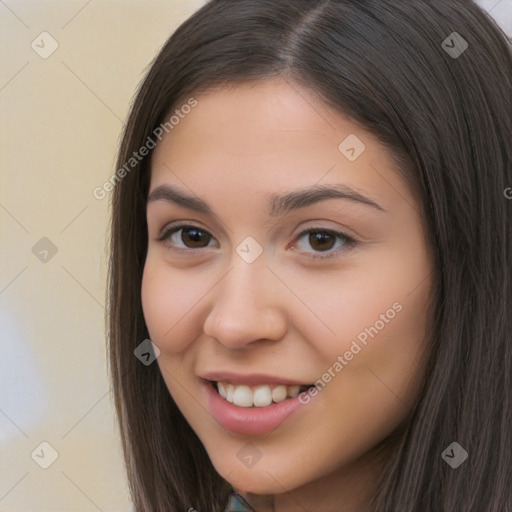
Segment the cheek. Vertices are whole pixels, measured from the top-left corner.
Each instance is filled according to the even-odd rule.
[[[427,286],[420,286],[412,293],[414,279],[404,282],[399,278],[392,277],[384,278],[369,275],[359,276],[347,274],[347,279],[338,276],[335,280],[327,275],[302,278],[300,286],[294,290],[298,296],[308,298],[303,301],[309,310],[293,318],[298,321],[297,328],[308,342],[314,345],[314,349],[326,360],[332,359],[349,351],[358,352],[357,344],[361,347],[361,353],[372,346],[391,346],[403,343],[407,346],[418,343],[423,337],[426,328],[425,318],[428,290]],[[396,271],[387,276],[397,276]],[[346,354],[350,360],[352,355]]]
[[[144,267],[141,288],[141,299],[144,318],[152,341],[158,344],[157,341],[161,339],[166,329],[164,319],[167,317],[163,314],[168,298],[165,286],[162,286],[161,272],[159,272],[157,267],[152,262],[149,254]]]
[[[333,389],[343,383],[343,393],[352,389],[369,389],[368,399],[381,399],[394,394],[412,401],[422,378],[421,357],[428,332],[427,309],[431,283],[429,277],[430,267],[427,253],[420,243],[413,246],[410,242],[408,247],[397,246],[373,252],[367,260],[360,259],[357,267],[347,268],[346,272],[304,276],[299,280],[295,279],[297,296],[307,297],[307,307],[316,314],[296,315],[298,329],[323,361],[324,369],[320,379]],[[336,380],[332,375],[343,375]]]
[[[148,255],[144,269],[141,287],[141,300],[145,320],[151,339],[162,350],[173,352],[178,352],[184,348],[179,343],[190,338],[191,332],[188,338],[182,334],[178,335],[187,323],[183,320],[193,313],[194,307],[207,290],[207,284],[197,287],[198,279],[191,279],[186,273],[173,271],[169,266]]]

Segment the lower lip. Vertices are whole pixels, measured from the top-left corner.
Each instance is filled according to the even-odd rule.
[[[239,407],[222,398],[209,381],[203,381],[202,384],[206,392],[208,406],[212,415],[218,423],[226,429],[236,433],[247,435],[257,435],[269,433],[275,429],[286,419],[300,408],[302,404],[297,397],[289,398],[281,402],[265,407],[250,407],[252,408]]]

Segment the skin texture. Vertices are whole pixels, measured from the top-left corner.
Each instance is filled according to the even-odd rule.
[[[399,175],[386,149],[369,133],[332,110],[306,90],[281,78],[196,94],[198,105],[165,136],[153,153],[150,190],[167,183],[208,202],[215,215],[207,215],[161,200],[147,203],[149,242],[141,290],[144,314],[151,338],[161,351],[158,364],[171,395],[205,447],[217,471],[236,488],[247,494],[255,505],[283,512],[294,510],[352,512],[363,510],[380,467],[371,450],[405,421],[415,403],[422,378],[432,266],[418,202]],[[210,416],[198,376],[212,370],[227,370],[242,374],[262,372],[308,383],[316,382],[349,348],[358,335],[381,319],[394,306],[401,309],[363,346],[323,389],[270,434],[248,437],[225,430]],[[266,195],[316,185],[345,184],[379,204],[385,212],[349,199],[330,198],[278,217],[269,217]],[[171,222],[194,225],[210,234],[199,249],[190,249],[190,237],[179,231],[162,242],[156,239]],[[321,245],[299,232],[312,227],[341,232],[357,241],[353,246],[333,236]],[[263,253],[250,265],[236,253],[237,246],[250,235],[263,247]],[[352,133],[366,145],[359,157],[351,162],[338,147]],[[261,459],[249,469],[238,459],[237,452],[249,442],[261,452]],[[314,261],[310,255],[331,253],[331,257]]]

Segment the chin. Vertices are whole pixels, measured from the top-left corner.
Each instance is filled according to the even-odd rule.
[[[236,459],[231,464],[227,463],[227,459],[223,457],[218,464],[212,459],[214,466],[217,471],[231,486],[240,491],[263,495],[284,493],[284,490],[289,491],[300,486],[300,483],[290,480],[290,467],[279,468],[264,466],[261,462],[257,463],[252,467],[246,467]]]

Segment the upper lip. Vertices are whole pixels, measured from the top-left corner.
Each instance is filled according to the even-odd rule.
[[[256,385],[261,384],[272,384],[295,385],[303,386],[304,385],[310,385],[310,383],[284,377],[280,376],[275,376],[261,373],[241,374],[225,371],[212,371],[203,373],[200,377],[205,380],[217,382],[221,381],[236,384]]]

